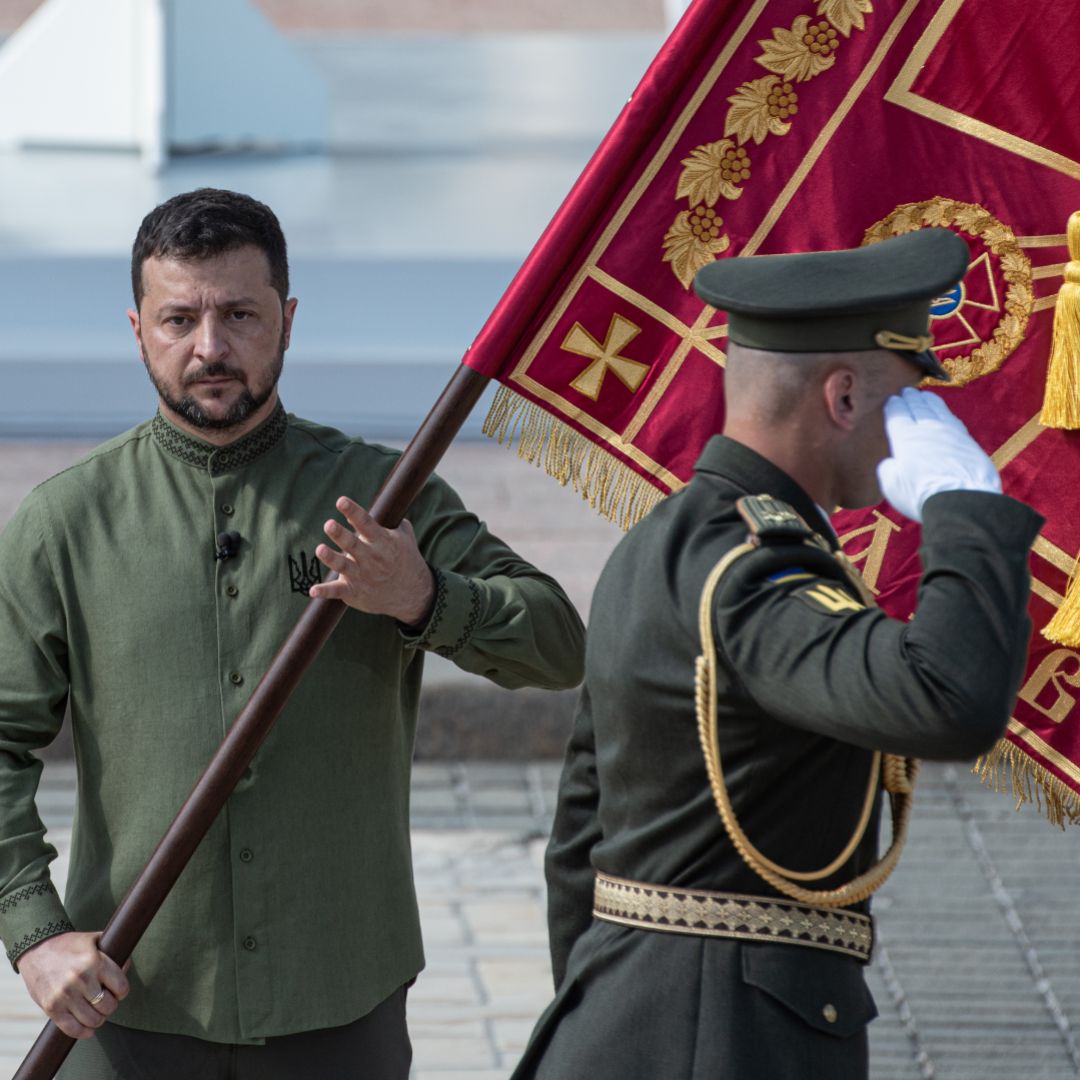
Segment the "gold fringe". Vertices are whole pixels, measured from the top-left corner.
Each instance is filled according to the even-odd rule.
[[[540,468],[541,462],[549,475],[565,486],[569,484],[602,515],[625,530],[644,518],[666,495],[633,470],[619,461],[604,449],[538,406],[504,386],[499,386],[482,430],[484,434],[512,448],[516,439],[518,456]]]
[[[1016,810],[1026,803],[1033,802],[1049,821],[1064,830],[1065,823],[1080,824],[1080,795],[1009,740],[1001,739],[991,751],[977,760],[971,769],[984,784],[997,792],[1011,794],[1015,800]]]
[[[1078,557],[1062,603],[1052,618],[1041,630],[1042,636],[1048,640],[1060,644],[1073,647],[1080,646],[1080,575],[1075,571],[1080,562],[1080,557]]]
[[[1066,264],[1063,283],[1059,291],[1054,318],[1053,339],[1044,400],[1040,421],[1045,426],[1066,429],[1080,429],[1080,210],[1070,215],[1067,230],[1067,239],[1071,261]]]

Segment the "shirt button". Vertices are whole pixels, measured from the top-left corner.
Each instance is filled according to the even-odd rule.
[[[244,848],[239,853],[240,860],[245,863],[250,863],[254,857],[253,853],[250,849]]]
[[[257,947],[257,943],[255,938],[251,936],[246,936],[243,941],[243,946],[246,951],[255,951]]]
[[[234,597],[238,596],[239,589],[234,585],[231,584],[226,587],[226,594],[230,597]]]
[[[834,1024],[838,1018],[838,1014],[837,1010],[833,1004],[829,1003],[823,1007],[822,1014],[827,1023]]]
[[[230,673],[229,678],[233,685],[240,686],[244,680],[243,676],[238,672],[234,671]]]
[[[231,504],[223,503],[220,508],[222,513],[228,516],[232,516],[235,512],[234,508]]]

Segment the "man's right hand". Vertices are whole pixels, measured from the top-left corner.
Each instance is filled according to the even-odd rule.
[[[33,1000],[64,1033],[76,1039],[89,1038],[117,1008],[119,1003],[129,992],[128,980],[121,968],[97,948],[101,934],[71,931],[46,939],[22,954],[16,963]]]
[[[978,445],[962,423],[935,393],[906,388],[901,395],[891,397],[885,404],[885,425],[892,456],[878,464],[878,480],[883,494],[893,507],[912,520],[921,522],[923,504],[933,494],[945,491],[980,491],[1000,494],[1002,489],[999,475],[991,459]]]

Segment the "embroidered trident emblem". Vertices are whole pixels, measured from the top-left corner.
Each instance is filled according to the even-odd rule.
[[[620,355],[623,349],[641,332],[641,328],[618,314],[613,314],[604,342],[600,344],[578,321],[573,325],[562,345],[562,349],[593,361],[570,383],[572,388],[595,401],[598,400],[607,372],[611,370],[629,390],[637,391],[649,370],[649,365]]]
[[[299,561],[289,554],[288,559],[292,591],[308,595],[311,586],[322,582],[322,571],[320,562],[313,555],[309,563],[306,553],[302,552],[299,555]]]

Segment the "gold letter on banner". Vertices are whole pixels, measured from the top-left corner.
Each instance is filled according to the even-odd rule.
[[[892,533],[900,531],[901,526],[893,522],[879,511],[873,511],[875,520],[869,524],[854,530],[839,538],[840,545],[845,548],[849,541],[868,532],[872,532],[873,536],[867,547],[856,555],[849,555],[850,561],[854,564],[865,562],[861,572],[864,582],[874,595],[880,593],[876,587],[881,571],[888,544]]]
[[[1076,698],[1067,692],[1063,684],[1080,688],[1080,653],[1065,649],[1058,649],[1046,657],[1021,690],[1018,696],[1024,701],[1056,723],[1061,724],[1077,704]],[[1051,682],[1057,694],[1057,700],[1047,708],[1040,704],[1037,699]],[[1065,671],[1063,666],[1071,660],[1076,662],[1077,668],[1071,674]]]

